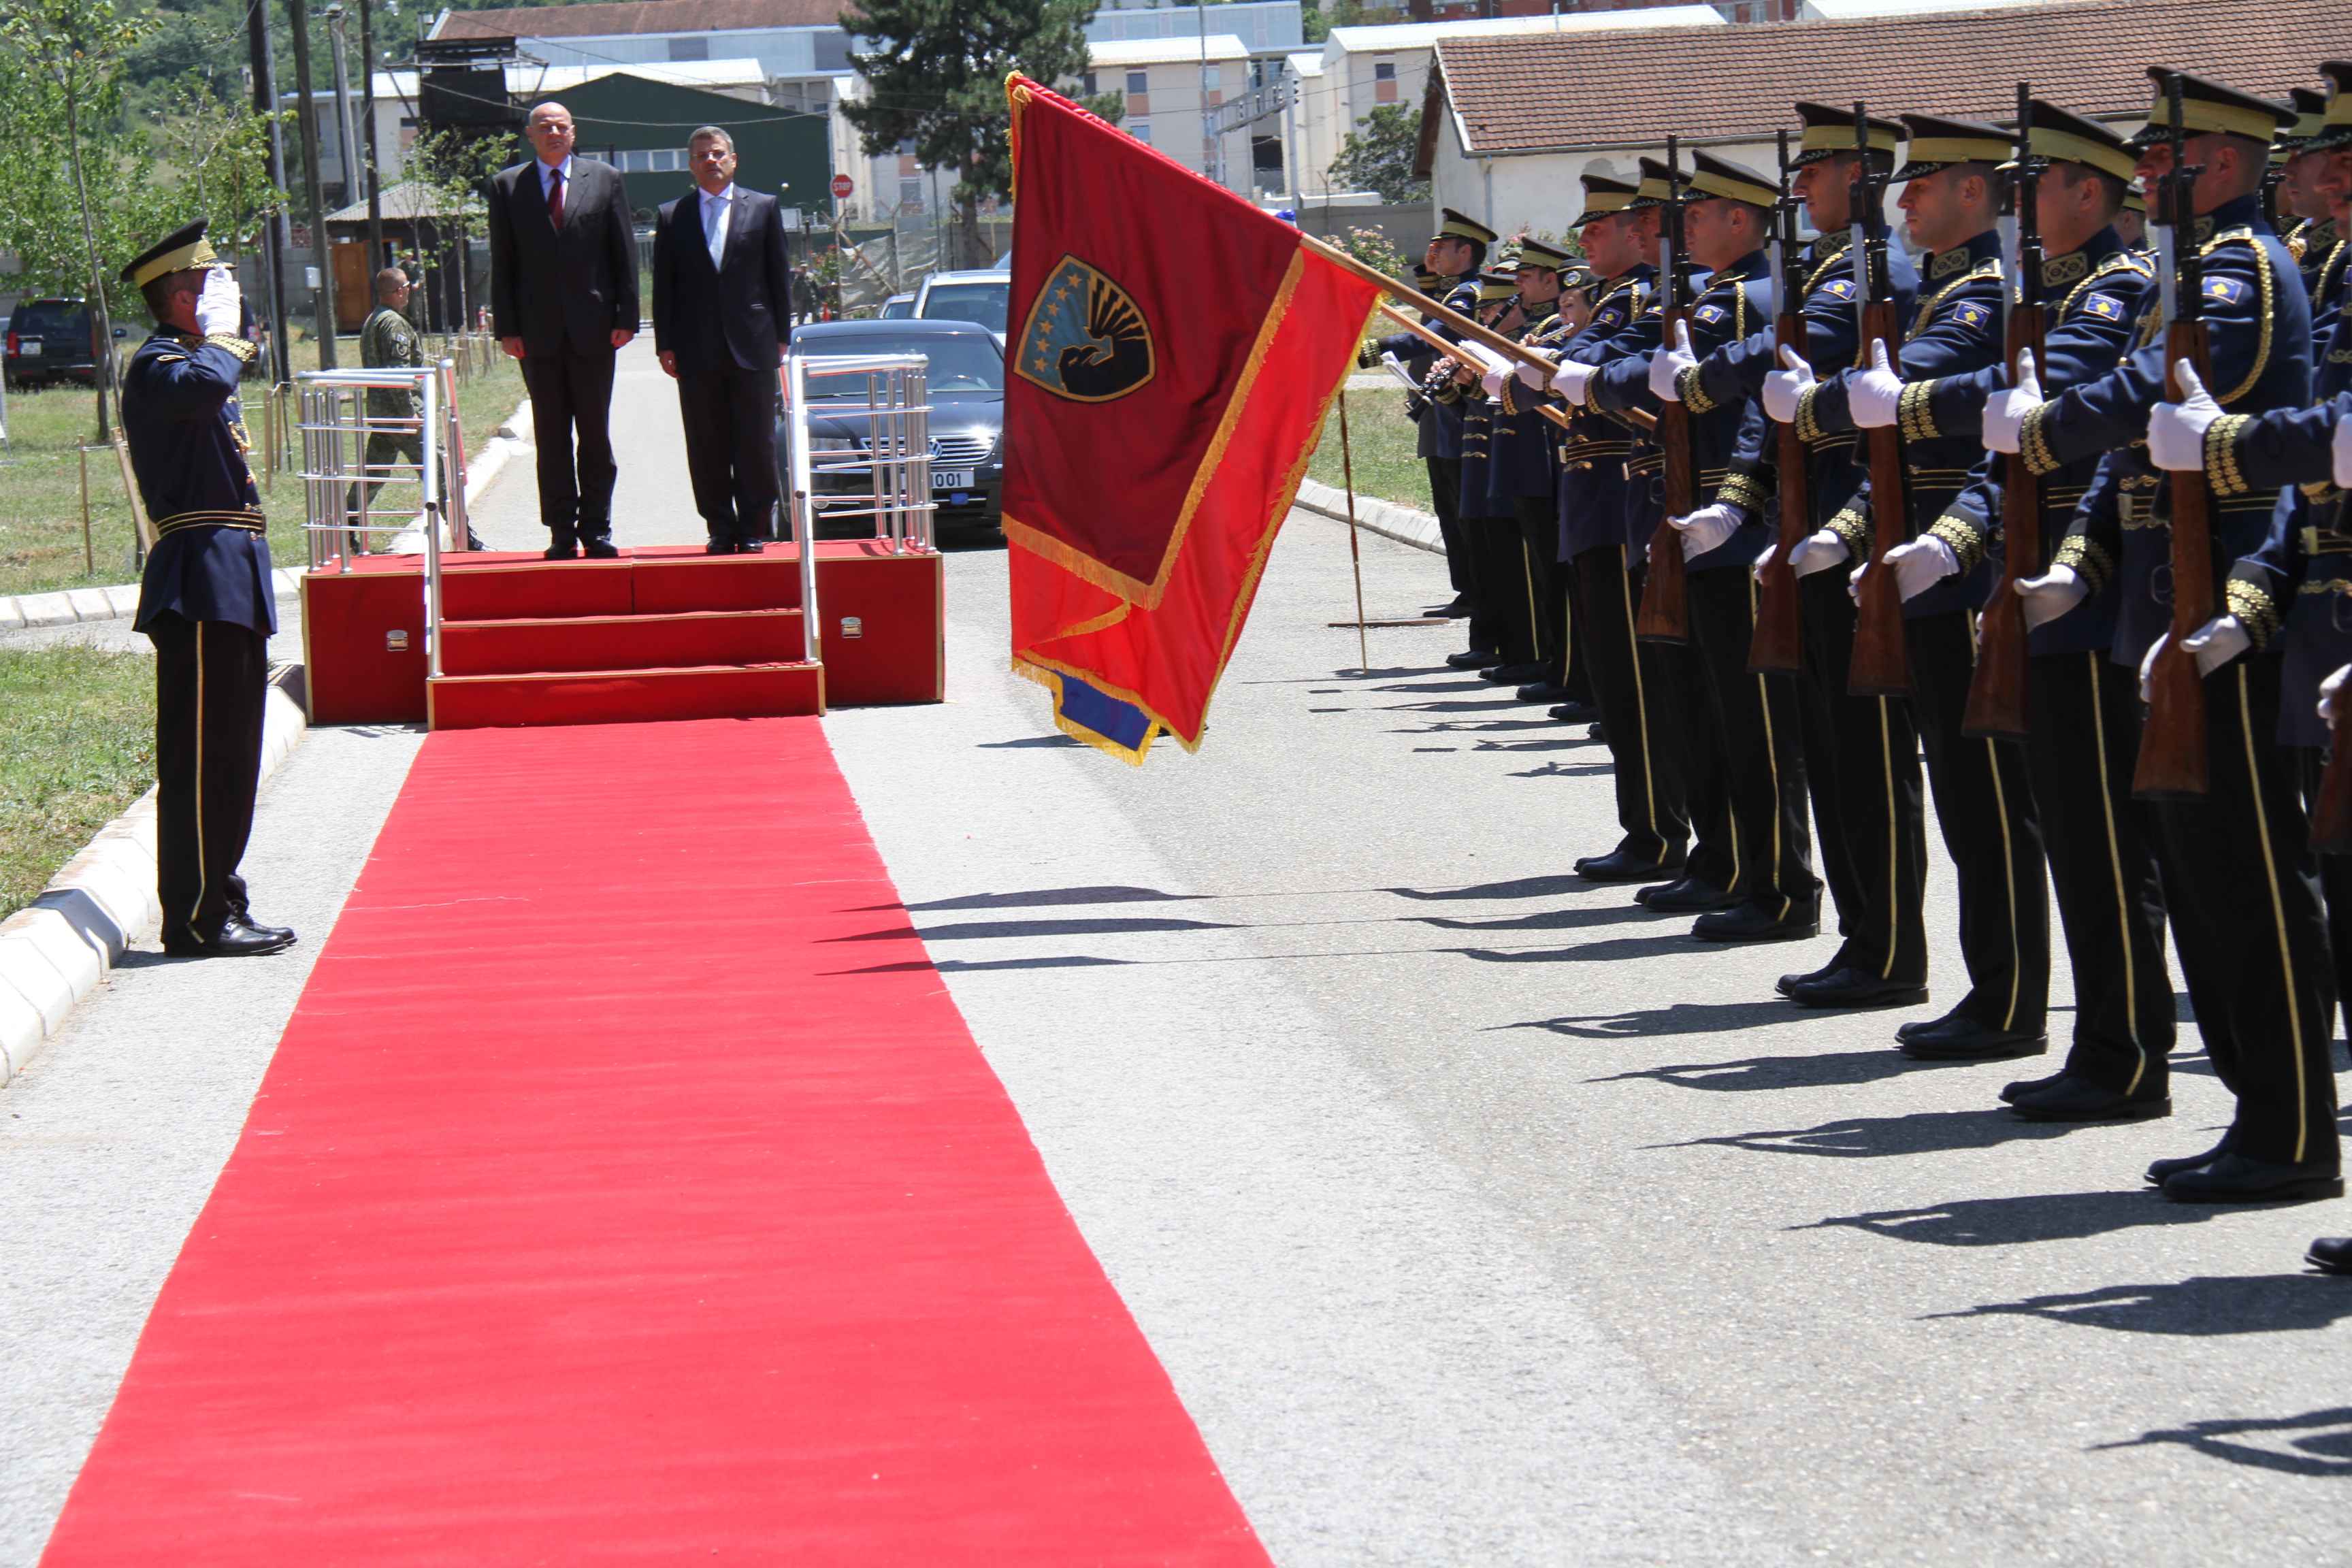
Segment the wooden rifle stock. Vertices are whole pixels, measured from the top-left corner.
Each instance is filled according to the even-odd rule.
[[[2210,485],[2201,471],[2168,474],[2172,628],[2150,671],[2148,710],[2133,783],[2135,795],[2160,799],[2201,798],[2208,791],[2205,704],[2202,679],[2194,655],[2182,646],[2185,640],[2215,615]],[[2207,329],[2202,320],[2176,320],[2166,332],[2167,400],[2177,402],[2186,399],[2171,367],[2187,358],[2202,376],[2210,374]]]
[[[1790,561],[1795,548],[1809,535],[1811,512],[1806,449],[1792,423],[1777,426],[1777,480],[1780,510],[1778,548],[1760,583],[1748,666],[1750,672],[1796,672],[1801,664],[1799,584]],[[1776,348],[1792,349],[1802,356],[1808,344],[1801,311],[1786,308],[1776,321]]]
[[[2317,854],[2352,854],[2352,730],[2347,727],[2352,721],[2352,700],[2347,700],[2352,682],[2331,697],[2327,702],[2336,737],[2331,743],[2329,757],[2321,778],[2317,797],[2312,804],[2311,844]]]
[[[2028,629],[2016,584],[2042,571],[2041,529],[2042,485],[2021,455],[2011,454],[2005,460],[2001,509],[2004,568],[1980,619],[1977,664],[1963,719],[1963,733],[1973,738],[2025,738],[2028,725]],[[2021,351],[2031,351],[2038,364],[2042,355],[2047,320],[2042,306],[2020,304],[2012,308],[2008,325],[2008,358],[2013,379]]]
[[[1906,481],[1899,430],[1891,426],[1861,431],[1866,447],[1872,522],[1870,566],[1860,589],[1849,686],[1852,695],[1904,695],[1909,690],[1902,598],[1893,571],[1885,564],[1887,552],[1910,540]],[[1860,336],[1864,353],[1873,338],[1884,339],[1892,355],[1900,344],[1894,301],[1874,296],[1864,318]]]
[[[1636,618],[1635,636],[1643,640],[1685,642],[1690,635],[1685,563],[1681,534],[1664,521],[1665,518],[1685,516],[1696,509],[1696,479],[1688,410],[1681,402],[1662,402],[1656,416],[1656,436],[1664,455],[1662,518],[1652,538],[1643,590]],[[1680,310],[1665,312],[1662,318],[1662,345],[1673,343],[1677,324],[1687,318]]]

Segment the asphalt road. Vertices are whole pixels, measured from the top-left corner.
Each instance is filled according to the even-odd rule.
[[[1567,874],[1571,858],[1613,840],[1602,749],[1439,664],[1452,630],[1374,631],[1370,671],[1356,669],[1347,545],[1338,526],[1298,513],[1280,541],[1199,756],[1165,745],[1134,770],[1054,733],[1042,691],[1006,672],[1004,555],[983,550],[950,557],[948,703],[835,713],[824,722],[919,931],[1070,1205],[1278,1562],[1306,1563],[2313,1563],[2340,1560],[2352,1468],[2352,1283],[2299,1272],[2309,1236],[2352,1226],[2345,1204],[2256,1212],[2173,1208],[2138,1188],[2147,1159],[2205,1145],[2228,1107],[2200,1058],[2183,1064],[2170,1121],[2067,1131],[2016,1123],[1992,1100],[2010,1066],[1918,1067],[1888,1048],[1898,1014],[1804,1016],[1770,996],[1773,974],[1818,962],[1831,943],[1725,952]],[[315,951],[219,967],[135,954],[0,1103],[0,1563],[36,1558],[161,1280],[227,1152]],[[415,750],[410,731],[316,731],[266,790],[250,871],[260,913],[324,936]],[[626,542],[698,538],[660,372],[633,349],[616,393]],[[1363,570],[1373,615],[1411,614],[1443,592],[1435,558],[1367,536]],[[1930,892],[1938,1008],[1957,989],[1949,876],[1938,863]],[[526,462],[490,491],[485,532],[537,528]]]

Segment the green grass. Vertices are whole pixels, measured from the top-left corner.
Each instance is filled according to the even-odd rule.
[[[78,446],[94,440],[95,395],[84,388],[58,387],[8,395],[9,448],[0,454],[0,595],[134,581],[130,563],[131,523],[117,462],[110,449],[89,452],[90,552],[86,566]],[[245,383],[246,419],[257,448],[252,458],[257,479],[261,482],[273,555],[279,565],[299,566],[309,560],[303,534],[303,484],[289,470],[271,476],[263,451],[262,383]],[[459,403],[468,456],[474,457],[524,395],[519,364],[494,353],[486,374],[460,382]],[[414,484],[387,486],[374,504],[385,509],[415,506]],[[316,342],[299,339],[293,355],[298,371],[316,365]],[[345,363],[356,363],[356,339],[343,342]],[[440,339],[427,339],[428,353],[438,352]]]
[[[153,660],[145,655],[68,644],[36,649],[0,649],[0,918],[27,904],[100,827],[136,801],[153,782]]]
[[[1352,393],[1346,401],[1354,488],[1359,495],[1382,499],[1425,510],[1432,506],[1425,465],[1414,453],[1416,427],[1403,414],[1404,395],[1401,389]],[[1335,405],[1309,465],[1308,477],[1332,487],[1341,486],[1343,478],[1338,408]]]

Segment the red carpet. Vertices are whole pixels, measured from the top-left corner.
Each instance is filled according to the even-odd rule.
[[[1265,1563],[1265,1557],[1154,1356],[1060,1203],[1016,1114],[918,944],[815,721],[791,719],[435,734],[426,743],[268,1070],[246,1131],[169,1279],[45,1560],[52,1564],[693,1562],[854,1563]]]

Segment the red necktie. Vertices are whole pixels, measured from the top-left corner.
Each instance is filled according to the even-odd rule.
[[[550,174],[550,184],[548,204],[551,223],[559,231],[563,223],[564,208],[564,194],[563,176],[561,168],[551,168]]]

